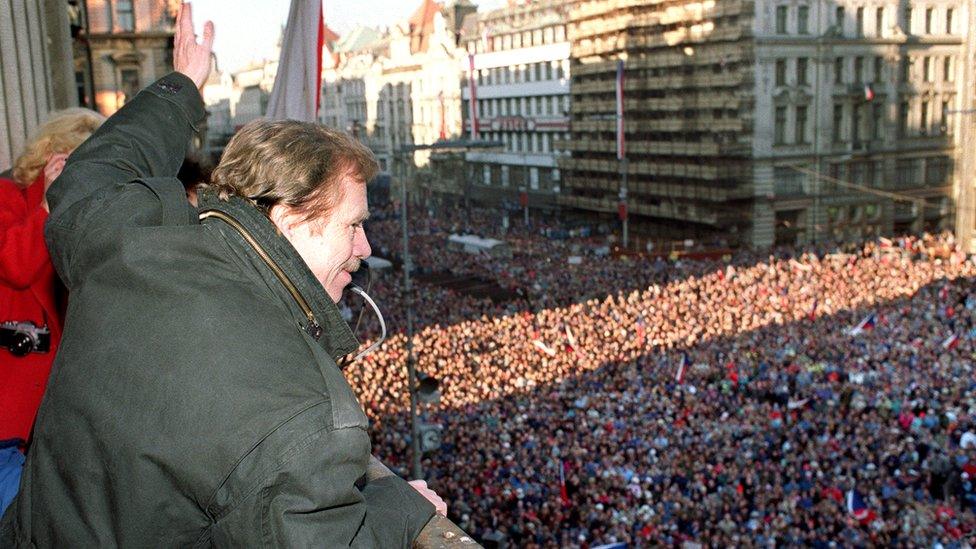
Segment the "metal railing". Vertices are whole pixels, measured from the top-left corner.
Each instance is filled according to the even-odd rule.
[[[413,549],[453,549],[458,548],[469,549],[482,546],[446,517],[435,514],[422,530],[413,543]],[[392,471],[374,456],[371,456],[366,475],[367,480],[375,480],[394,475]]]

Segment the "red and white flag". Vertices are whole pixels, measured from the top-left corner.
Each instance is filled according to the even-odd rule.
[[[675,374],[675,382],[680,385],[684,383],[684,381],[690,361],[687,353],[684,353],[681,361],[677,370]]]
[[[616,78],[616,124],[617,146],[617,159],[622,161],[625,157],[624,104],[624,60],[618,60]]]
[[[578,354],[579,352],[576,339],[573,333],[570,328],[569,323],[564,324],[567,341],[567,347],[570,352]]]
[[[954,349],[958,346],[960,342],[960,338],[957,334],[953,333],[944,340],[941,345],[942,349],[946,350],[950,350]]]
[[[865,101],[872,101],[875,97],[875,93],[870,85],[871,84],[864,84],[864,93]]]
[[[565,478],[565,469],[566,465],[563,461],[559,461],[559,472],[560,494],[560,498],[563,506],[567,507],[571,506],[571,502],[569,498]]]
[[[321,0],[292,0],[286,25],[282,39],[282,44],[278,67],[273,88],[271,92],[266,115],[268,119],[275,120],[291,119],[311,122],[316,120],[321,92],[321,75],[323,38],[323,17]]]

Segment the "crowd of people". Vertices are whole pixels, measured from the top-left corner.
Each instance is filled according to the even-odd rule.
[[[423,406],[424,422],[442,425],[442,445],[422,460],[429,483],[449,502],[451,519],[480,540],[503,536],[519,547],[587,547],[619,541],[638,546],[698,544],[709,546],[968,546],[976,532],[976,377],[972,367],[976,356],[976,264],[955,248],[951,236],[908,237],[841,246],[775,250],[772,254],[740,253],[730,258],[697,261],[597,256],[585,240],[551,241],[528,229],[505,235],[517,253],[510,261],[448,251],[442,244],[449,231],[499,236],[489,214],[478,213],[412,224],[411,251],[418,270],[480,274],[524,289],[524,297],[504,303],[469,298],[432,285],[419,288],[413,301],[419,329],[412,343],[418,369],[441,380],[440,403]],[[391,273],[375,284],[374,293],[400,334],[387,340],[377,353],[345,371],[373,422],[374,452],[405,475],[409,472],[409,428],[399,275]],[[397,256],[399,227],[391,218],[368,227],[375,252]],[[583,255],[581,264],[568,265],[571,255]]]

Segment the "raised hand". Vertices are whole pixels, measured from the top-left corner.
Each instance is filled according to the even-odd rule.
[[[201,91],[209,75],[211,68],[211,55],[214,36],[214,24],[208,20],[204,25],[202,42],[198,43],[194,30],[192,19],[192,8],[190,2],[186,2],[181,5],[175,30],[173,67],[176,71],[182,73],[191,79]]]

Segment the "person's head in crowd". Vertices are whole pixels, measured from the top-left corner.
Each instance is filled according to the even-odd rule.
[[[83,108],[70,108],[50,113],[46,122],[35,131],[28,142],[23,153],[14,161],[13,176],[16,183],[25,188],[37,181],[43,173],[46,186],[59,176],[70,153],[89,137],[105,120],[104,116],[94,111]]]
[[[252,202],[262,210],[295,248],[334,301],[338,301],[351,278],[350,272],[357,270],[361,260],[369,256],[371,252],[362,224],[368,216],[366,185],[378,173],[378,163],[370,150],[346,134],[319,124],[291,120],[279,121],[258,120],[246,125],[232,138],[212,176],[210,187],[223,199],[236,196]]]

